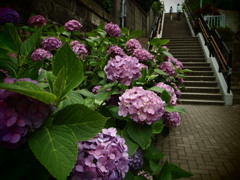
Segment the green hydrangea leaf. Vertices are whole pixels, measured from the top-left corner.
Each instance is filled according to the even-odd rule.
[[[19,82],[9,83],[0,83],[0,89],[3,89],[15,92],[31,97],[47,104],[51,103],[52,102],[56,99],[56,96],[54,94],[50,93],[49,93],[45,91],[37,85],[31,82],[25,81],[17,81]]]
[[[36,157],[45,167],[53,176],[59,180],[66,180],[75,164],[77,157],[78,150],[77,149],[77,140],[73,133],[71,129],[65,126],[66,127],[54,127],[50,129],[46,127],[44,127],[30,136],[29,140],[29,144],[30,148]]]
[[[148,125],[146,125],[138,124],[134,122],[130,122],[127,127],[127,131],[129,136],[134,141],[143,149],[145,149],[148,144],[150,139],[152,135],[152,127]]]
[[[53,125],[56,126],[61,126],[70,128],[73,132],[77,138],[78,141],[83,141],[88,140],[93,137],[95,136],[103,129],[106,122],[108,118],[103,116],[99,113],[89,108],[84,105],[78,104],[75,104],[67,106],[65,108],[59,111],[53,121]]]

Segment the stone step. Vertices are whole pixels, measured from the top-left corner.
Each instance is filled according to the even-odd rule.
[[[240,102],[240,95],[233,95],[233,104],[238,104],[239,106]]]
[[[184,86],[197,87],[201,86],[204,87],[217,87],[218,83],[215,81],[184,81]]]
[[[213,69],[211,67],[207,67],[203,66],[199,67],[201,66],[196,67],[198,66],[186,66],[183,68],[189,69],[195,71],[210,71]]]
[[[219,93],[220,91],[220,89],[216,87],[188,87],[190,86],[186,87],[180,90],[183,92],[188,92],[203,93]]]
[[[184,80],[193,81],[215,81],[216,79],[216,77],[214,76],[184,76],[187,78]]]
[[[178,54],[173,56],[178,59],[186,58],[190,59],[195,58],[205,58],[204,55],[204,54],[199,55],[189,54],[182,54],[180,55]]]
[[[185,66],[197,66],[206,67],[204,66],[209,67],[210,67],[210,63],[204,62],[183,62],[181,63]]]
[[[198,51],[188,51],[190,50],[185,51],[181,51],[177,50],[179,51],[174,51],[170,50],[169,52],[174,56],[178,57],[179,56],[184,55],[193,56],[191,55],[196,56],[202,56],[203,55],[203,51],[202,50]]]
[[[182,62],[195,62],[193,63],[197,62],[195,63],[202,62],[206,62],[205,58],[178,58],[178,60],[180,60]]]
[[[180,99],[180,102],[183,104],[188,104],[203,105],[223,105],[225,104],[223,100],[206,100],[202,99],[204,100],[194,99]]]
[[[190,72],[186,72],[186,75],[195,76],[202,76],[200,75],[205,76],[213,76],[214,73],[211,71],[194,71]]]
[[[181,46],[167,45],[167,46],[170,50],[171,51],[177,50],[182,51],[189,50],[187,51],[193,50],[193,51],[197,50],[201,50],[201,46],[200,45],[198,46]]]
[[[182,92],[181,97],[181,99],[200,99],[215,100],[222,100],[222,94],[218,93],[204,93],[188,92]]]

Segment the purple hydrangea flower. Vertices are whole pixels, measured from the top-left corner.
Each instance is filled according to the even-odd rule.
[[[137,49],[143,48],[142,47],[139,41],[135,39],[131,39],[127,41],[126,46],[128,52],[133,53],[135,53],[133,52]]]
[[[177,79],[178,83],[183,84],[184,82],[184,80],[180,77],[176,77],[176,81]]]
[[[129,114],[131,118],[132,119],[136,122],[143,124],[144,122],[149,125],[158,120],[162,117],[165,111],[164,107],[165,103],[157,94],[151,91],[147,90],[145,90],[141,87],[134,87],[131,89],[127,89],[119,99],[120,99],[119,105],[119,109],[118,114],[121,116],[125,117]]]
[[[95,94],[99,93],[98,92],[101,88],[101,86],[94,86],[92,90],[93,93]]]
[[[167,61],[168,62],[163,62],[159,65],[159,69],[160,69],[164,72],[168,74],[170,76],[174,76],[175,72],[175,71],[174,67],[173,67],[171,62]]]
[[[136,49],[133,54],[133,56],[134,56],[141,61],[150,61],[148,60],[153,59],[154,56],[146,50],[144,49]]]
[[[32,54],[31,57],[34,62],[36,62],[45,58],[48,59],[53,57],[53,55],[48,51],[44,49],[40,48],[36,49]]]
[[[168,85],[163,83],[164,82],[160,82],[155,85],[156,86],[165,90],[171,95],[171,99],[170,104],[172,105],[176,105],[177,101],[177,98],[175,93],[174,88]]]
[[[107,55],[108,53],[111,57],[115,57],[117,55],[121,56],[125,56],[126,55],[123,50],[123,49],[118,46],[110,46],[108,50],[107,51]]]
[[[58,38],[54,37],[49,37],[45,39],[44,39],[42,43],[42,48],[46,50],[51,51],[57,49],[59,49],[62,45],[61,39],[60,41]]]
[[[30,17],[28,21],[29,26],[32,26],[37,25],[39,27],[46,25],[46,19],[41,15],[37,15]]]
[[[68,20],[70,21],[66,22],[64,26],[66,31],[71,32],[77,31],[81,29],[82,25],[76,20]]]
[[[144,68],[148,70],[148,66],[144,64],[140,63],[139,62],[141,70],[143,68]]]
[[[108,62],[104,69],[105,72],[108,80],[112,81],[112,82],[117,80],[118,81],[123,84],[128,86],[130,85],[132,80],[134,80],[138,79],[141,75],[141,70],[138,59],[134,57],[128,56],[121,57],[119,56],[114,57],[116,58],[111,58]]]
[[[0,88],[0,143],[9,148],[15,148],[19,146],[24,140],[26,134],[29,129],[39,128],[40,127],[50,111],[49,106],[35,99],[13,92],[8,91]],[[27,78],[23,79],[18,79],[8,78],[4,79],[4,83],[10,83],[18,81],[28,81],[36,83],[37,82]]]
[[[78,154],[77,161],[73,169],[71,179],[73,180],[86,179],[119,180],[123,179],[128,171],[128,148],[125,144],[125,140],[116,134],[116,128],[110,128],[108,129],[103,129],[101,134],[100,133],[95,137],[90,140],[78,143],[78,149],[79,153]]]
[[[166,46],[162,46],[163,49],[166,49],[167,53],[169,50],[170,49]]]
[[[115,37],[119,37],[121,34],[121,30],[117,24],[113,24],[111,21],[110,23],[106,24],[104,30],[105,28],[106,33],[111,36]]]
[[[180,125],[181,119],[180,114],[178,112],[174,112],[170,113],[166,112],[164,115],[164,121],[166,126],[172,128],[176,127]]]
[[[70,42],[70,46],[72,47],[78,44],[80,44],[80,42],[76,40]]]
[[[15,54],[11,52],[11,53],[8,54],[8,56],[12,57],[16,57],[16,55]]]
[[[78,57],[83,58],[85,59],[88,55],[88,51],[85,45],[78,42],[78,43],[74,41],[72,43],[73,45],[71,47],[73,51]]]
[[[130,170],[138,170],[142,168],[144,163],[143,159],[143,155],[141,149],[138,149],[138,150],[134,152],[134,153],[129,159],[129,166]]]
[[[168,55],[167,60],[173,63],[176,67],[177,68],[184,69],[184,67],[181,61],[177,60],[176,58],[170,57]]]
[[[19,15],[14,9],[10,8],[8,8],[0,7],[0,25],[4,24],[5,23],[18,23],[19,21]]]

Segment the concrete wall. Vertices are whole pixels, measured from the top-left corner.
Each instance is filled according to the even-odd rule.
[[[101,24],[105,24],[111,22],[121,25],[120,24],[121,0],[114,0],[114,8],[113,12],[109,13],[103,10],[99,4],[92,0],[20,0],[1,0],[1,7],[9,7],[13,8],[19,12],[21,16],[21,23],[26,24],[29,17],[33,14],[40,14],[44,16],[48,21],[59,24],[63,24],[69,20],[74,19],[78,20],[83,26],[81,31],[90,31],[94,29]],[[149,29],[151,29],[153,20],[153,12],[146,13],[142,10],[140,6],[133,0],[127,0],[127,10],[126,27],[132,30],[143,30],[146,37],[149,35]]]

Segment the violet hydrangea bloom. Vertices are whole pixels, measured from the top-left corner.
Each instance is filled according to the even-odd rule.
[[[26,134],[29,129],[34,129],[40,127],[50,111],[49,106],[37,100],[30,97],[26,96],[13,92],[2,89],[0,89],[0,143],[9,148],[15,148],[19,146],[23,141]],[[28,81],[36,83],[37,82],[27,78],[23,79],[14,79],[9,77],[4,79],[4,83],[10,83],[18,81]]]
[[[10,8],[8,8],[0,7],[0,25],[4,24],[5,23],[18,23],[19,21],[19,15],[14,9]]]
[[[74,180],[87,179],[91,180],[95,179],[108,180],[122,180],[125,176],[128,171],[128,148],[125,144],[125,140],[115,133],[117,132],[115,128],[110,128],[108,129],[103,129],[101,134],[100,133],[95,137],[87,141],[81,142],[78,143],[78,154],[77,161],[73,169],[71,179]]]
[[[48,51],[44,49],[40,48],[39,48],[35,50],[31,55],[32,60],[35,62],[36,62],[45,58],[48,59],[53,57],[53,55]]]
[[[164,115],[164,121],[166,126],[172,128],[176,127],[180,125],[181,119],[180,114],[178,112],[174,112],[170,113],[166,112]]]
[[[70,21],[66,22],[64,26],[66,31],[71,32],[77,31],[81,29],[82,25],[80,24],[81,23],[76,20],[68,20]]]
[[[37,15],[30,17],[28,21],[29,26],[32,26],[37,25],[39,27],[46,25],[46,19],[41,15]]]
[[[167,61],[168,62],[163,62],[159,65],[159,69],[160,69],[164,72],[168,74],[170,76],[174,76],[175,72],[175,70],[171,62]]]
[[[156,86],[163,89],[167,91],[171,96],[170,104],[172,105],[176,105],[177,101],[177,98],[175,93],[174,88],[162,82],[160,82],[155,85]]]
[[[111,21],[110,23],[106,24],[104,30],[105,28],[106,33],[111,36],[115,37],[119,37],[121,34],[121,30],[117,24],[113,24]]]
[[[176,67],[177,68],[183,69],[184,67],[181,61],[177,60],[176,58],[170,57],[168,55],[167,60],[173,63]]]
[[[107,51],[107,55],[108,53],[111,57],[115,57],[117,55],[121,56],[125,56],[126,55],[122,48],[118,47],[120,46],[112,45],[112,47],[111,45]]]
[[[137,151],[135,151],[133,155],[129,158],[129,169],[134,170],[138,170],[142,168],[144,163],[143,159],[143,155],[141,149],[137,149]]]
[[[42,48],[46,50],[51,51],[57,49],[59,49],[62,45],[61,39],[60,41],[58,38],[54,37],[49,37],[45,39],[44,39],[42,43]]]
[[[141,75],[141,70],[138,59],[134,57],[129,56],[119,57],[121,56],[117,56],[114,58],[110,58],[107,65],[104,68],[105,74],[106,72],[107,79],[111,81],[112,82],[117,80],[118,81],[122,84],[128,86],[130,85],[132,80],[134,80],[138,79]]]
[[[83,58],[85,59],[88,55],[88,51],[85,45],[78,42],[77,44],[76,42],[71,44],[75,44],[71,46],[71,47],[73,51],[78,57]]]
[[[133,52],[137,49],[143,48],[142,47],[139,41],[135,39],[131,39],[127,41],[126,46],[128,52],[133,53],[135,53]]]
[[[132,119],[136,122],[142,124],[145,122],[146,124],[150,125],[156,121],[161,119],[165,111],[165,102],[155,93],[151,91],[147,90],[145,90],[141,87],[134,87],[131,89],[127,89],[119,99],[120,99],[119,105],[119,109],[118,113],[120,117],[121,116],[125,117],[129,114],[131,118]]]
[[[154,56],[146,50],[144,49],[136,49],[133,54],[133,56],[134,56],[141,61],[150,61],[148,60],[153,59]]]

